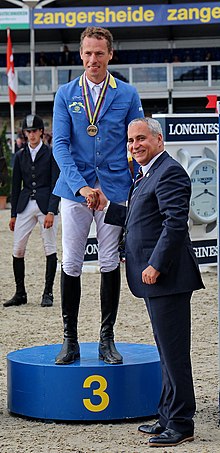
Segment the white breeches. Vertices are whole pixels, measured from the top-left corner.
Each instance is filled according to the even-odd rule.
[[[40,210],[35,200],[30,200],[27,205],[25,209],[22,213],[18,214],[16,219],[14,233],[14,237],[13,256],[19,258],[24,257],[28,240],[31,233],[37,223],[39,223],[40,227],[40,232],[43,243],[45,254],[47,256],[56,253],[56,237],[58,225],[58,215],[54,216],[54,222],[52,227],[48,229],[44,228],[44,222],[45,216]]]
[[[104,223],[105,212],[99,211],[95,211],[88,208],[86,203],[81,203],[62,198],[61,199],[62,238],[63,257],[62,260],[63,269],[66,274],[73,276],[77,276],[81,275],[84,258],[86,244],[90,229],[91,224],[94,218],[96,225],[98,248],[98,256],[100,271],[103,272],[109,272],[113,270],[118,266],[119,262],[118,243],[122,228],[121,227],[109,225]]]

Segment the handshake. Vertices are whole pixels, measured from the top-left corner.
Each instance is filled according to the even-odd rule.
[[[108,200],[102,191],[98,188],[93,189],[88,186],[87,186],[80,188],[80,194],[85,197],[87,204],[88,208],[91,209],[101,211],[107,206]]]
[[[88,186],[80,188],[80,194],[84,196],[86,199],[87,205],[89,209],[97,210],[98,211],[102,211],[108,206],[109,202],[105,195],[104,194],[99,188],[93,189]],[[125,261],[125,240],[123,232],[122,233],[119,244],[119,249],[118,247],[120,262],[124,263]]]

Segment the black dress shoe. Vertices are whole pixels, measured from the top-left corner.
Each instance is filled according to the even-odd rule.
[[[189,442],[194,440],[194,436],[192,432],[184,433],[180,433],[172,429],[167,428],[160,435],[153,437],[149,439],[149,447],[170,447],[178,445],[185,442],[189,441]]]
[[[106,339],[104,340],[100,340],[99,347],[99,359],[103,360],[105,363],[110,364],[122,364],[123,362],[123,358],[116,348],[113,340],[111,339]]]
[[[53,305],[53,294],[51,293],[47,294],[43,294],[41,304],[42,307],[49,307]]]
[[[27,295],[26,293],[22,295],[15,294],[10,300],[9,300],[4,303],[3,304],[4,307],[17,306],[19,306],[23,304],[27,304]]]
[[[138,427],[138,431],[140,431],[142,433],[150,435],[157,435],[162,433],[166,428],[161,426],[159,422],[158,421],[152,425],[144,424],[146,425],[141,425]]]

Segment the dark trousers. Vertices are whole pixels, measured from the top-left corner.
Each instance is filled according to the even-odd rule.
[[[162,373],[162,389],[161,396],[158,408],[159,420],[161,426],[173,429],[181,433],[189,432],[193,433],[194,427],[193,418],[195,411],[195,398],[193,386],[190,352],[191,334],[191,324],[190,301],[192,292],[184,293],[160,297],[151,297],[145,300],[151,321],[154,335],[160,357]]]

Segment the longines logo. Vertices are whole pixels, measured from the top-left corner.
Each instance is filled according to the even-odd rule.
[[[192,242],[195,253],[198,260],[199,264],[217,264],[218,250],[217,241],[216,239],[212,239],[210,240],[206,240],[194,241]]]
[[[219,130],[219,126],[218,123],[179,123],[175,124],[169,124],[169,135],[200,135],[202,134],[207,135],[218,134]]]
[[[98,248],[97,239],[95,238],[88,238],[85,251],[84,257],[84,261],[97,261],[98,259]]]
[[[162,126],[164,133],[164,137],[165,141],[170,142],[179,142],[183,141],[186,142],[193,141],[191,142],[200,141],[216,141],[219,130],[218,118],[217,115],[209,116],[191,116],[176,117],[175,115],[166,117],[167,116],[160,117],[156,115],[156,117],[160,122]]]

